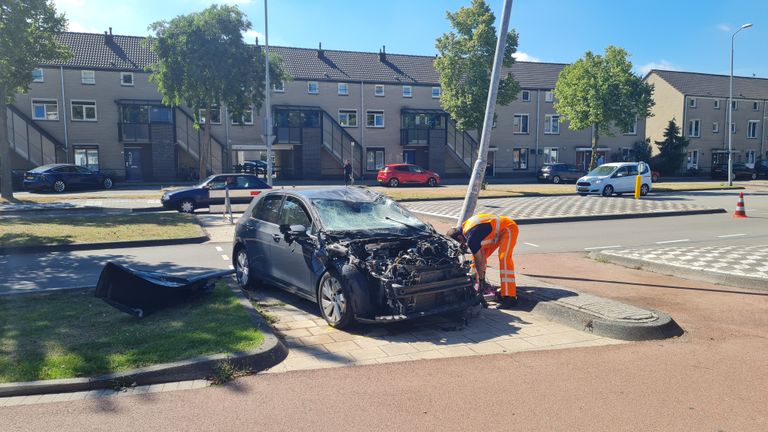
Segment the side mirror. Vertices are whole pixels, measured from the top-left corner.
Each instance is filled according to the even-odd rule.
[[[290,225],[284,224],[279,227],[280,232],[286,236],[286,238],[290,239],[302,237],[307,237],[307,228],[303,225],[298,224],[296,225]]]

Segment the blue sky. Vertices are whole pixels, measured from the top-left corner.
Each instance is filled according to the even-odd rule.
[[[667,69],[723,74],[729,74],[730,36],[741,24],[752,22],[755,26],[736,35],[735,74],[768,78],[768,57],[764,48],[768,38],[768,0],[548,0],[514,0],[511,23],[520,35],[519,59],[526,60],[566,63],[575,61],[588,50],[599,52],[612,43],[629,51],[637,73],[643,73],[653,67]],[[326,49],[375,51],[385,44],[388,52],[427,55],[435,55],[434,39],[450,29],[444,13],[469,4],[471,0],[269,0],[269,16],[270,44],[303,47],[316,47],[320,41]],[[109,0],[53,0],[59,10],[66,13],[73,31],[102,32],[111,26],[115,34],[146,35],[149,23],[202,9],[215,2],[200,0],[136,0],[120,3]],[[264,31],[264,0],[228,0],[219,2],[239,5],[253,23],[253,30],[248,36],[250,41]],[[486,0],[499,17],[504,0]]]

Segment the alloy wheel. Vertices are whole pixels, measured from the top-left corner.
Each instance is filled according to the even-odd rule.
[[[249,286],[250,280],[250,272],[247,253],[244,249],[239,249],[236,259],[236,277],[238,282],[240,286],[244,288]]]
[[[332,324],[336,324],[343,320],[347,307],[347,301],[344,295],[340,282],[334,277],[329,275],[322,283],[320,297],[320,304],[324,317]]]
[[[645,184],[644,183],[641,187],[640,192],[641,196],[646,196],[649,192],[649,186]]]
[[[552,178],[552,183],[555,184],[560,184],[561,182],[561,178],[557,175]]]
[[[113,185],[113,182],[111,178],[105,178],[103,181],[103,185],[104,189],[111,189]]]
[[[433,178],[429,178],[427,182],[428,186],[433,187],[435,187],[437,183],[435,179]]]
[[[397,187],[399,184],[399,180],[396,178],[391,178],[388,183],[390,187]]]
[[[608,197],[612,195],[614,191],[614,190],[613,186],[609,185],[606,185],[603,190],[602,195]]]
[[[53,187],[55,192],[60,193],[65,191],[66,187],[66,186],[65,182],[61,180],[57,180],[56,182],[55,180]]]
[[[190,213],[194,212],[194,203],[190,200],[185,200],[183,201],[182,201],[179,207],[179,211],[185,213]]]

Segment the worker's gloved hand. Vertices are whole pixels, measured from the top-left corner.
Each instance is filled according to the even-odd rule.
[[[496,292],[496,288],[494,287],[486,281],[482,279],[482,281],[475,284],[475,291],[484,296],[484,297],[488,297],[492,298],[495,297]]]

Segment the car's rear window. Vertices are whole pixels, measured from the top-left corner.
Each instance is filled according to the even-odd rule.
[[[46,165],[40,166],[29,171],[29,172],[34,173],[40,173],[45,172],[54,167],[57,165],[50,164],[48,165]]]

